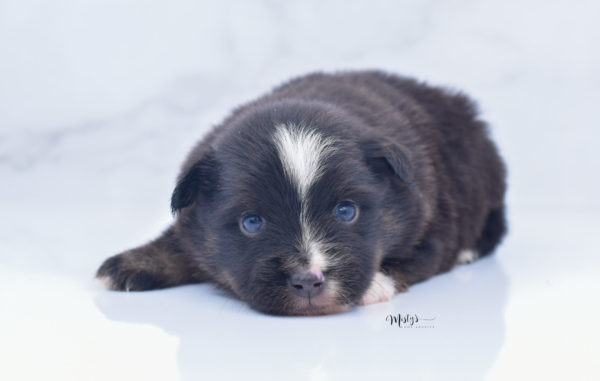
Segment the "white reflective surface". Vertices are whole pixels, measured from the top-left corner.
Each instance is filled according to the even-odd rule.
[[[310,1],[285,6],[275,2],[177,2],[107,1],[85,3],[9,1],[0,4],[0,380],[230,379],[237,380],[331,380],[399,379],[417,380],[600,379],[597,363],[600,313],[600,258],[595,238],[600,230],[600,156],[597,152],[600,89],[598,7],[595,2],[373,2],[362,6]],[[416,285],[388,303],[359,308],[340,315],[304,318],[276,317],[260,314],[206,284],[142,293],[106,292],[92,275],[105,257],[150,240],[171,222],[167,203],[179,165],[194,142],[236,105],[263,92],[283,79],[312,70],[375,67],[460,87],[477,99],[509,166],[509,235],[493,256]],[[390,324],[389,315],[418,317],[412,328]]]

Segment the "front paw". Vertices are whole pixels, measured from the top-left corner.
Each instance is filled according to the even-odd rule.
[[[374,277],[369,287],[361,299],[358,303],[358,305],[366,305],[389,301],[396,292],[395,282],[390,276],[386,275],[381,272],[377,272]]]
[[[475,261],[479,258],[479,255],[477,251],[473,249],[466,249],[459,252],[456,262],[456,265],[473,263]]]
[[[128,253],[124,253],[108,258],[97,271],[96,277],[102,280],[108,289],[123,291],[140,291],[154,289],[164,287],[163,283],[158,276],[138,266],[128,258]]]

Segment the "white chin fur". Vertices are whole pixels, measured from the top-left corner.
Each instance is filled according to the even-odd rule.
[[[386,275],[381,272],[377,272],[374,277],[368,289],[365,293],[361,299],[358,304],[361,305],[367,305],[391,300],[392,296],[396,293],[395,284],[394,280],[389,276]]]

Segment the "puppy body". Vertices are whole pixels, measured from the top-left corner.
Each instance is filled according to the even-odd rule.
[[[97,274],[116,290],[144,290],[207,281],[219,284],[260,311],[278,314],[321,314],[342,311],[355,304],[367,304],[389,299],[396,292],[406,290],[410,285],[451,269],[458,262],[476,259],[492,252],[505,233],[504,205],[505,169],[484,123],[477,119],[476,107],[465,96],[381,72],[358,72],[334,74],[314,74],[296,79],[233,112],[192,150],[183,166],[170,204],[177,217],[173,225],[154,242],[107,259]]]

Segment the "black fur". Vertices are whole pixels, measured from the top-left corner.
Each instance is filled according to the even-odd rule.
[[[214,193],[218,185],[218,165],[215,161],[213,152],[208,152],[205,157],[194,164],[182,177],[178,182],[173,192],[171,199],[171,207],[173,213],[193,203],[199,193],[208,199]]]
[[[108,278],[112,288],[134,290],[166,287],[189,282],[210,281],[224,287],[256,309],[274,314],[308,314],[337,312],[359,301],[369,286],[376,271],[393,276],[397,291],[452,268],[461,249],[474,249],[482,256],[489,254],[499,243],[506,230],[504,214],[505,170],[494,144],[490,141],[485,123],[478,119],[475,105],[463,94],[425,85],[414,80],[378,72],[356,72],[333,74],[314,74],[299,78],[238,109],[194,148],[185,162],[170,203],[177,217],[173,226],[154,242],[107,260],[97,275]],[[315,130],[322,136],[335,139],[335,151],[323,161],[324,173],[310,188],[307,197],[310,202],[303,204],[293,183],[287,176],[272,139],[276,126],[283,124]],[[289,278],[308,266],[309,255],[299,244],[302,228],[299,217],[302,212],[328,245],[324,255],[337,261],[324,272],[325,278],[337,282],[337,292],[322,305],[302,302],[290,292]],[[359,215],[351,224],[335,220],[335,206],[346,199],[358,205]],[[240,222],[244,214],[259,214],[265,223],[261,233],[251,236],[242,232]]]

